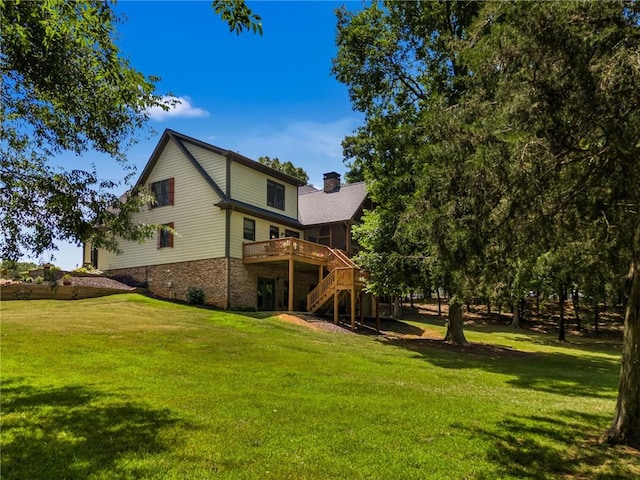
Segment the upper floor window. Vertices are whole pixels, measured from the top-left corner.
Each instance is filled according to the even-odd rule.
[[[285,189],[284,185],[274,182],[270,180],[267,180],[267,205],[281,210],[285,210]]]
[[[173,248],[173,235],[172,231],[174,227],[174,223],[169,223],[162,226],[167,228],[160,228],[158,232],[158,241],[157,245],[159,249],[162,248]]]
[[[244,240],[255,241],[255,220],[247,218],[244,218],[243,229],[243,236]]]
[[[155,202],[152,207],[160,207],[174,204],[174,178],[170,178],[168,179],[152,183],[150,186],[150,190],[154,193],[155,198]]]
[[[270,239],[276,239],[280,237],[279,227],[275,226],[270,226],[270,235],[269,233]]]
[[[287,237],[300,238],[300,234],[298,232],[287,229],[285,229],[284,236]]]

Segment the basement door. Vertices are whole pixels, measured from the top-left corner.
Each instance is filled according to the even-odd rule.
[[[257,299],[257,309],[260,311],[273,311],[275,306],[275,279],[258,278]]]

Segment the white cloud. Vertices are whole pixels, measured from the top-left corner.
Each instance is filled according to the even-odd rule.
[[[209,112],[200,108],[198,108],[192,105],[189,97],[166,97],[162,97],[161,102],[168,106],[170,110],[165,110],[158,106],[148,109],[147,112],[150,118],[157,121],[161,121],[170,118],[200,118],[209,116]],[[173,105],[170,104],[175,101],[180,102]]]

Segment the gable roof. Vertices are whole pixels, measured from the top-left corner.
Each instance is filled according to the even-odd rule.
[[[204,149],[226,157],[231,160],[244,165],[261,172],[286,183],[297,186],[301,186],[305,184],[298,179],[280,172],[231,150],[226,150],[180,133],[170,129],[166,129],[163,133],[151,156],[137,182],[137,185],[143,185],[156,164],[162,152],[169,141],[173,140],[184,154],[199,172],[222,199],[227,200],[226,196],[195,158],[184,145],[184,142],[191,143]]]
[[[299,219],[302,224],[307,226],[348,221],[352,220],[362,206],[367,196],[365,181],[355,183],[342,185],[339,190],[331,193],[325,193],[324,190],[318,190],[300,189],[298,199]]]

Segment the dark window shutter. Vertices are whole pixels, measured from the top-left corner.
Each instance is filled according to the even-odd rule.
[[[174,236],[172,232],[168,232],[167,235],[168,235],[167,242],[167,246],[171,248],[173,248],[174,238]],[[172,222],[167,225],[167,226],[172,229],[174,228],[174,226],[173,222]]]
[[[168,204],[170,205],[174,205],[174,178],[173,177],[169,179],[168,180]]]
[[[163,232],[162,228],[159,228],[157,232],[157,247],[158,249],[162,248],[162,238]]]

